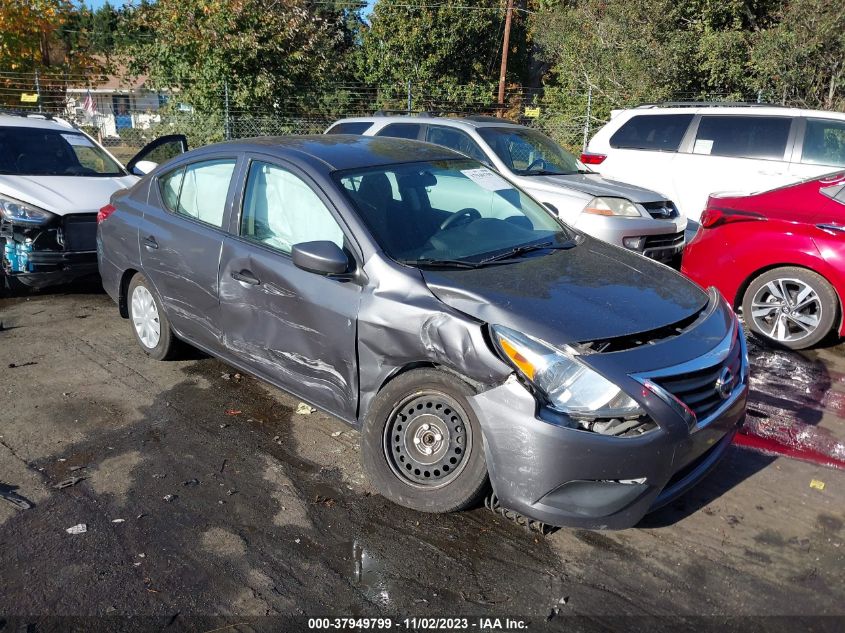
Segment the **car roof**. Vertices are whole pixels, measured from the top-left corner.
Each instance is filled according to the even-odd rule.
[[[804,109],[765,104],[733,104],[719,105],[706,103],[698,104],[691,102],[687,104],[645,104],[632,108],[618,110],[617,114],[625,112],[627,116],[643,114],[691,114],[714,115],[773,116],[788,117],[810,117],[829,118],[845,120],[845,113],[821,110]]]
[[[447,148],[419,141],[386,137],[371,137],[356,135],[337,134],[333,135],[300,135],[247,138],[207,146],[188,152],[192,156],[200,156],[206,153],[218,152],[225,148],[246,152],[255,151],[289,159],[315,159],[331,170],[341,170],[372,167],[391,164],[424,161],[459,159],[466,160],[466,156]]]
[[[509,120],[484,116],[474,117],[432,116],[422,115],[378,115],[367,117],[355,117],[341,119],[332,123],[332,127],[339,123],[359,122],[376,123],[382,122],[387,123],[406,123],[440,125],[449,127],[464,128],[505,127],[523,128],[527,127]]]
[[[49,115],[41,115],[33,113],[10,114],[4,113],[0,113],[0,127],[25,127],[47,129],[53,129],[66,131],[75,129],[71,124],[62,119],[54,118]]]

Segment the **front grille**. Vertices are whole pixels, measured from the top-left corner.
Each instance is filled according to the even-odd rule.
[[[684,232],[682,231],[676,233],[646,236],[644,250],[672,248],[682,246],[684,242]]]
[[[699,421],[705,418],[719,407],[726,399],[720,391],[724,390],[728,394],[732,393],[742,379],[742,350],[739,338],[736,338],[725,360],[718,364],[699,370],[672,377],[653,379],[656,383],[681,401],[694,412]],[[730,371],[730,376],[724,388],[720,384],[726,368]]]
[[[678,217],[679,213],[677,209],[672,202],[667,200],[658,202],[644,203],[642,205],[651,216],[656,219],[672,219]]]
[[[65,251],[71,252],[80,251],[92,251],[96,250],[96,214],[78,214],[63,217],[63,239]]]

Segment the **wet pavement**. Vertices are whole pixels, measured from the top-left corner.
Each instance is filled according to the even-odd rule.
[[[629,531],[599,532],[563,529],[543,538],[481,508],[450,515],[428,515],[400,508],[372,493],[358,466],[358,433],[325,413],[295,414],[297,400],[198,352],[183,361],[160,363],[145,358],[107,296],[82,288],[75,291],[0,301],[0,491],[13,490],[34,505],[25,510],[0,497],[0,630],[70,630],[70,620],[52,620],[54,616],[88,617],[81,630],[130,630],[120,616],[141,616],[144,630],[296,630],[308,626],[302,616],[411,617],[489,616],[523,619],[534,630],[651,629],[679,630],[676,615],[697,630],[707,621],[729,631],[724,615],[742,627],[763,616],[839,616],[818,622],[819,630],[840,630],[845,617],[845,470],[734,446],[715,472],[692,492]],[[751,342],[752,388],[749,436],[840,459],[845,430],[845,345],[802,353],[769,350]],[[790,620],[761,621],[759,630],[793,630]],[[67,527],[85,524],[85,533],[68,534]],[[82,479],[61,489],[53,487],[72,478]]]

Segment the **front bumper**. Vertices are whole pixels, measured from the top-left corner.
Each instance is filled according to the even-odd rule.
[[[581,213],[575,223],[575,228],[604,241],[639,253],[661,262],[668,263],[682,253],[685,244],[684,233],[688,221],[682,216],[670,219],[608,217]],[[637,247],[631,248],[625,244],[626,238],[640,242]]]
[[[19,261],[12,262],[7,259],[4,248],[0,248],[0,274],[4,274],[22,284],[36,289],[69,282],[97,274],[96,227],[96,213],[82,213],[63,216],[46,225],[32,226],[0,221],[0,247],[10,244],[19,249],[25,243],[31,244],[31,250],[26,255],[28,262],[25,266]],[[15,258],[22,257],[19,251]]]
[[[36,289],[67,283],[98,274],[97,255],[96,251],[64,252],[48,252],[33,252],[29,254],[32,271],[28,272],[14,272],[4,271],[6,275],[27,286]]]
[[[635,371],[626,371],[631,381],[626,387],[631,393],[639,385],[644,409],[658,425],[657,429],[637,437],[614,437],[580,429],[564,415],[542,407],[532,393],[514,376],[504,384],[470,398],[470,404],[481,423],[488,469],[494,490],[502,506],[550,525],[600,529],[620,529],[634,526],[647,512],[672,501],[700,481],[716,464],[745,420],[748,378],[742,335],[724,303],[720,301],[720,308],[701,325],[705,334],[698,337],[700,346],[708,345],[715,352],[713,332],[722,324],[733,328],[742,351],[742,375],[728,398],[713,412],[692,424],[665,394],[646,392]],[[673,351],[689,343],[682,334],[674,342],[653,345],[630,352],[596,355],[632,359],[634,366],[657,348],[669,346],[652,358],[673,358]],[[704,352],[700,356],[710,362],[715,356]],[[728,340],[722,327],[718,341]]]

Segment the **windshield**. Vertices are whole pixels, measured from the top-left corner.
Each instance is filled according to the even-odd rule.
[[[79,132],[29,127],[0,127],[0,174],[24,176],[122,176],[126,174],[122,167],[99,147],[87,137]]]
[[[445,262],[478,264],[492,256],[532,244],[554,248],[571,240],[574,236],[543,207],[497,174],[474,160],[447,160],[384,166],[365,170],[340,172],[335,176],[378,243],[389,256],[398,261],[409,264]]]
[[[568,175],[588,172],[575,156],[565,150],[539,131],[527,128],[505,127],[481,127],[476,130],[510,170],[521,176],[542,175]]]

